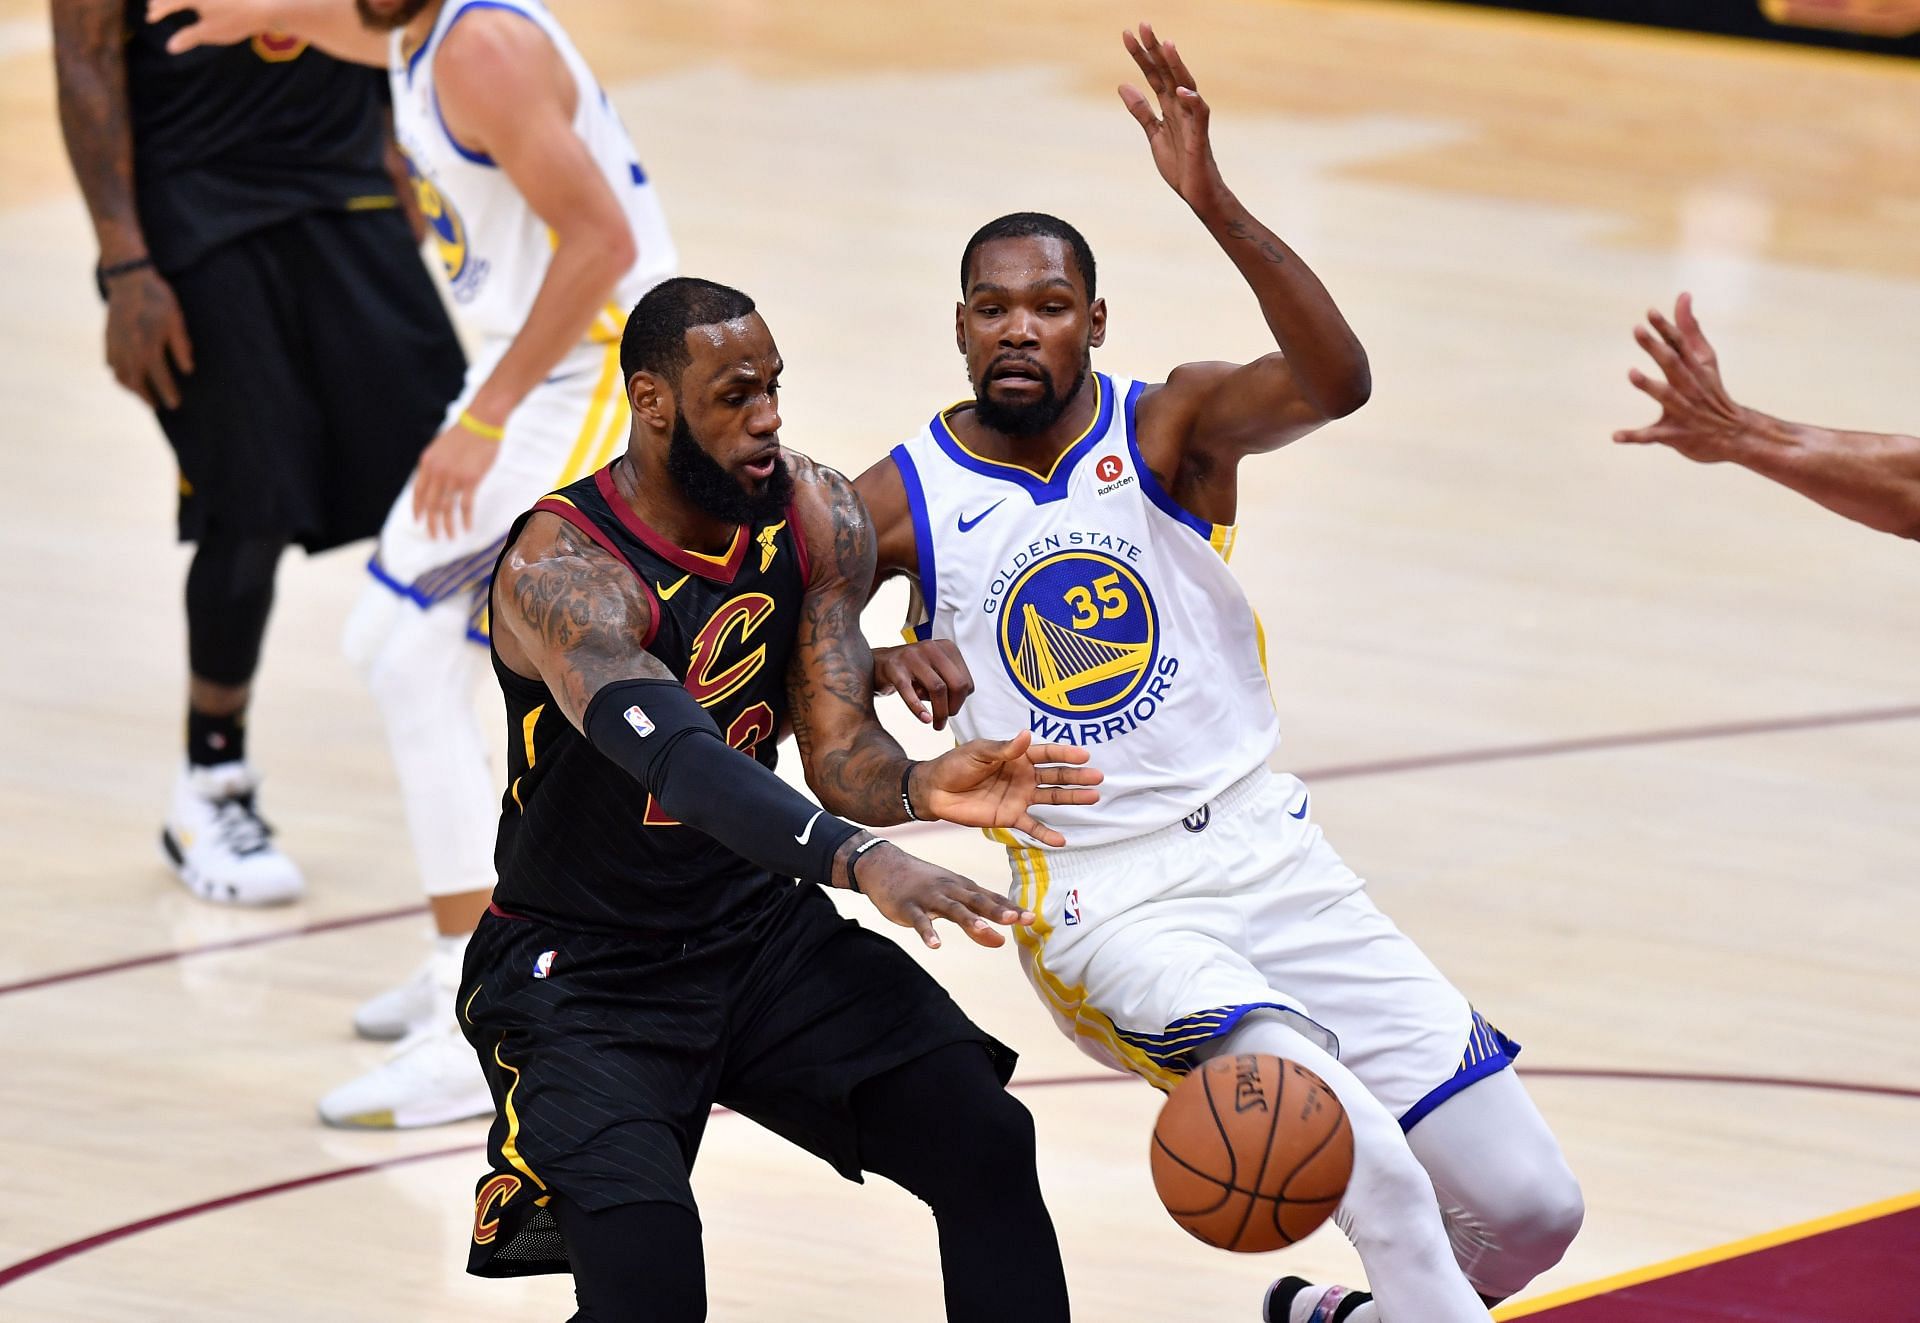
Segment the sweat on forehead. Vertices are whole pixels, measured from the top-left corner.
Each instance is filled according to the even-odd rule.
[[[677,277],[658,284],[639,300],[629,316],[623,336],[620,355],[623,375],[629,378],[643,370],[674,382],[690,363],[694,343],[724,345],[730,338],[737,341],[739,330],[730,336],[728,327],[738,325],[743,332],[756,322],[754,301],[746,293],[715,282],[693,277]]]

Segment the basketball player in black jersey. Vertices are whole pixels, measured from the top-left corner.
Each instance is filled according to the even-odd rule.
[[[144,0],[52,0],[61,128],[100,244],[95,280],[106,306],[106,358],[119,382],[154,409],[180,465],[178,536],[198,544],[185,585],[190,669],[186,759],[162,840],[183,881],[205,899],[245,905],[290,900],[302,890],[301,872],[273,846],[257,813],[243,725],[282,550],[291,541],[315,552],[375,534],[463,378],[464,358],[415,245],[388,169],[384,76],[268,33],[236,46],[168,55],[165,42],[187,17],[147,23]]]
[[[724,286],[683,277],[660,284],[633,309],[621,348],[633,418],[630,450],[607,468],[542,500],[511,530],[492,587],[492,661],[506,698],[511,754],[497,847],[494,903],[469,945],[461,998],[463,1029],[480,1056],[496,1100],[490,1172],[477,1189],[471,1269],[484,1276],[572,1270],[583,1323],[636,1319],[686,1323],[706,1317],[701,1229],[688,1178],[711,1106],[723,1103],[824,1159],[851,1180],[874,1171],[928,1202],[938,1225],[949,1320],[1066,1320],[1068,1308],[1056,1241],[1037,1183],[1031,1118],[1004,1089],[1013,1054],[971,1024],[942,990],[894,944],[838,915],[821,888],[850,887],[935,947],[940,918],[987,946],[1005,940],[992,925],[1032,922],[1001,898],[877,839],[834,813],[879,825],[932,817],[1062,839],[1029,815],[1031,805],[1094,802],[1099,775],[1077,748],[976,740],[927,763],[911,762],[874,718],[871,655],[858,625],[876,555],[872,528],[848,480],[779,446],[779,352],[750,298]],[[776,741],[790,722],[819,808],[772,774]]]

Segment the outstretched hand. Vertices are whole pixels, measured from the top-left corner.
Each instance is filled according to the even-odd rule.
[[[1034,818],[1029,810],[1035,805],[1086,805],[1098,802],[1097,785],[1104,779],[1101,771],[1085,765],[1090,757],[1085,749],[1063,744],[1035,744],[1029,731],[1004,741],[974,740],[915,768],[911,789],[916,814],[966,826],[1013,829],[1049,846],[1064,846],[1067,839]]]
[[[915,929],[926,946],[936,949],[942,944],[933,922],[939,917],[957,925],[971,940],[984,947],[1002,947],[1006,938],[995,926],[1031,926],[1036,916],[964,877],[882,842],[865,851],[857,865],[857,878],[860,889],[884,917],[897,924]]]
[[[1158,116],[1145,94],[1129,84],[1120,86],[1119,95],[1146,135],[1157,167],[1163,178],[1188,205],[1200,213],[1221,203],[1227,192],[1213,155],[1209,133],[1210,109],[1198,91],[1196,81],[1171,39],[1163,43],[1146,22],[1137,31],[1123,32],[1123,42],[1158,101]]]
[[[1749,430],[1749,412],[1730,398],[1721,379],[1717,356],[1695,317],[1690,293],[1679,295],[1672,321],[1657,310],[1648,310],[1647,324],[1636,328],[1635,339],[1661,369],[1664,380],[1656,380],[1636,368],[1629,372],[1629,381],[1661,406],[1661,418],[1646,427],[1615,432],[1613,439],[1620,444],[1665,444],[1698,463],[1720,462],[1733,457],[1739,438]]]

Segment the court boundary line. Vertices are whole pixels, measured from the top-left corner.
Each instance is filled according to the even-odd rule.
[[[1920,1190],[1786,1226],[1545,1295],[1539,1298],[1496,1309],[1494,1317],[1502,1323],[1726,1261],[1920,1207]]]
[[[1845,711],[1662,728],[1463,749],[1301,769],[1296,773],[1303,781],[1318,782],[1634,748],[1920,719],[1920,704],[1903,704]],[[0,984],[0,996],[197,957],[425,914],[426,906],[417,905],[346,916],[238,938],[119,959]],[[904,824],[887,830],[890,836],[971,830],[937,822]]]
[[[73,1258],[136,1235],[208,1213],[355,1176],[455,1156],[484,1154],[487,1144],[482,1140],[391,1157],[291,1178],[197,1202],[106,1229],[0,1267],[0,1289]],[[1525,1072],[1532,1077],[1630,1082],[1716,1084],[1738,1087],[1779,1087],[1821,1092],[1844,1092],[1920,1100],[1920,1088],[1792,1077],[1648,1071],[1619,1068],[1544,1067]],[[1132,1074],[1104,1071],[1097,1075],[1059,1076],[1012,1082],[1009,1091],[1018,1092],[1045,1088],[1132,1082]],[[1624,1280],[1636,1271],[1651,1274],[1640,1281],[1681,1270],[1670,1265],[1717,1252],[1709,1249],[1567,1291],[1590,1290],[1591,1295],[1633,1284]],[[1563,1292],[1515,1305],[1513,1313],[1501,1313],[1501,1321],[1585,1297]],[[1780,1234],[1787,1240],[1798,1238],[1784,1233],[1849,1215],[1845,1213],[1731,1243],[1738,1246]],[[1882,1203],[1911,1198],[1920,1207],[1920,1191]],[[714,1115],[735,1115],[725,1108],[714,1108]],[[1719,1260],[1700,1259],[1696,1266]]]
[[[308,936],[317,935],[428,913],[428,907],[423,903],[409,906],[315,921],[292,928],[276,929],[256,934],[130,957],[38,976],[0,985],[0,996],[92,977],[102,976],[203,955],[216,954]]]

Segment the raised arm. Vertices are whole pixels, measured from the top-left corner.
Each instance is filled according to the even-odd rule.
[[[580,530],[553,514],[536,514],[505,556],[492,593],[494,642],[509,669],[544,680],[567,719],[609,760],[635,778],[670,815],[772,873],[863,891],[887,919],[916,929],[931,948],[941,944],[932,924],[936,917],[958,922],[975,941],[992,947],[1005,941],[988,923],[1031,923],[1032,916],[957,875],[920,860],[818,808],[753,758],[726,745],[717,726],[666,666],[647,651],[654,625],[653,602],[637,578]]]
[[[1788,422],[1736,403],[1724,387],[1716,354],[1694,315],[1690,294],[1680,294],[1672,321],[1655,309],[1648,312],[1648,325],[1636,329],[1636,339],[1662,369],[1663,382],[1634,369],[1629,380],[1661,405],[1661,418],[1646,427],[1614,433],[1614,441],[1625,444],[1665,444],[1698,463],[1732,462],[1769,478],[1850,519],[1882,532],[1920,540],[1920,438],[1839,430]]]
[[[390,35],[369,29],[360,20],[353,0],[148,0],[147,20],[154,23],[182,11],[192,11],[196,18],[168,39],[168,52],[178,55],[202,45],[234,45],[266,31],[300,36],[339,60],[382,67],[388,63]]]
[[[66,148],[92,220],[98,244],[98,273],[107,297],[106,357],[118,382],[153,407],[177,408],[180,399],[174,374],[192,371],[192,350],[181,309],[169,284],[153,268],[137,209],[133,170],[133,140],[128,102],[125,8],[114,0],[52,0],[52,19],[59,116]]]
[[[859,622],[874,579],[878,551],[874,527],[853,485],[837,472],[791,455],[796,480],[795,513],[811,551],[812,572],[788,677],[789,716],[811,788],[834,810],[875,826],[936,817],[970,826],[1012,828],[1051,845],[1065,844],[1064,838],[1032,817],[1031,805],[1095,803],[1100,773],[1084,766],[1087,753],[1071,746],[1034,744],[1029,731],[1004,741],[972,741],[928,762],[913,762],[880,724],[874,711],[873,659]]]
[[[1181,453],[1232,461],[1250,453],[1270,451],[1364,405],[1371,390],[1366,353],[1323,285],[1303,261],[1240,202],[1223,181],[1209,141],[1210,109],[1173,42],[1162,42],[1147,23],[1122,38],[1158,102],[1158,111],[1138,89],[1123,85],[1119,95],[1144,131],[1161,176],[1194,213],[1249,284],[1279,350],[1247,364],[1195,363],[1175,370],[1151,407],[1185,439]]]

